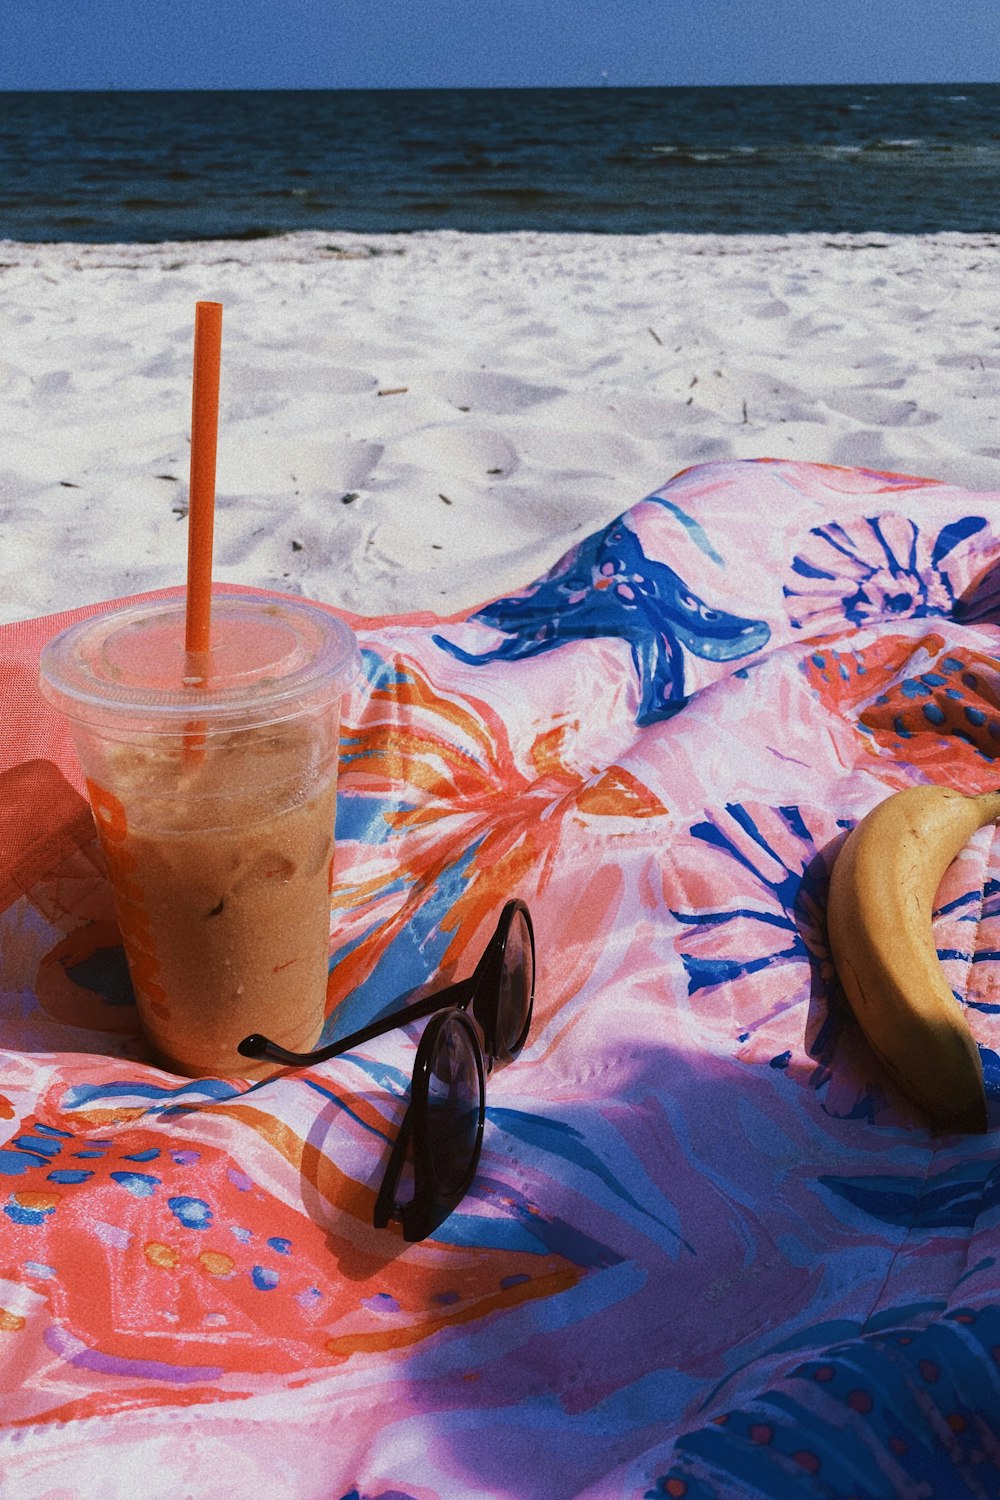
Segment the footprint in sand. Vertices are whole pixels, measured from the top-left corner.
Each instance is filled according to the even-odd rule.
[[[69,370],[53,370],[42,374],[34,381],[33,394],[36,399],[62,398],[75,388],[73,376]]]
[[[823,399],[826,406],[836,412],[858,421],[880,427],[923,426],[940,420],[937,413],[921,408],[915,400],[897,400],[874,391],[845,389],[828,393]]]
[[[883,472],[908,472],[907,465],[901,458],[901,454],[887,446],[883,431],[876,429],[862,429],[846,433],[833,444],[829,461],[835,465],[850,467],[857,466]]]
[[[385,457],[388,464],[413,468],[433,476],[444,475],[480,482],[512,474],[519,466],[518,453],[508,439],[494,429],[471,426],[462,421],[425,427],[407,434],[386,446]]]
[[[586,425],[571,420],[557,424],[519,424],[517,436],[519,456],[524,463],[560,471],[566,478],[579,478],[593,475],[614,478],[640,463],[642,455],[638,445],[625,435],[607,426],[599,427],[592,423]]]
[[[537,385],[512,376],[488,372],[458,371],[428,376],[423,382],[424,387],[457,407],[494,415],[506,415],[515,414],[564,394],[565,387]]]
[[[220,443],[220,487],[228,494],[252,495],[296,491],[302,493],[319,489],[363,489],[383,452],[381,444],[357,440],[310,444],[298,438],[257,437],[251,440],[240,439],[231,428]]]
[[[684,404],[691,414],[708,412],[727,423],[742,426],[759,423],[816,421],[816,414],[802,389],[781,379],[769,372],[736,365],[715,366],[701,363],[697,369],[677,368],[665,372],[650,383],[650,389]]]
[[[781,299],[773,298],[751,309],[752,316],[760,320],[771,320],[785,317],[790,311],[788,304]]]
[[[156,380],[178,381],[190,379],[191,356],[189,349],[173,348],[166,348],[141,365],[136,373],[145,379]]]
[[[378,383],[371,370],[309,363],[300,368],[286,365],[263,366],[237,365],[225,374],[224,393],[228,421],[252,421],[285,409],[292,403],[314,397],[356,395],[373,391]]]

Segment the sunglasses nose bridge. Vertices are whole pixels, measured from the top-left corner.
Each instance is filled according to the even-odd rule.
[[[498,1064],[494,1049],[496,1039],[490,1035],[485,1024],[475,1009],[476,992],[473,991],[461,1007],[476,1032],[483,1058],[484,1070],[487,1076],[491,1073]]]

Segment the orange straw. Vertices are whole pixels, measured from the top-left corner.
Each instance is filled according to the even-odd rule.
[[[214,515],[221,351],[222,303],[201,301],[196,303],[195,316],[189,502],[189,518],[185,644],[188,654],[206,653],[210,650]]]

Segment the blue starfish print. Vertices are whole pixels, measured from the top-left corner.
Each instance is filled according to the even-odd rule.
[[[721,662],[748,655],[762,648],[770,638],[770,627],[762,620],[742,617],[710,606],[691,591],[673,568],[644,554],[640,539],[622,517],[572,550],[526,594],[497,599],[470,618],[505,632],[508,638],[500,646],[476,655],[437,635],[434,643],[459,659],[472,664],[517,660],[551,650],[570,640],[613,636],[628,641],[640,684],[640,704],[635,721],[641,726],[671,717],[685,705],[683,646],[702,659]]]

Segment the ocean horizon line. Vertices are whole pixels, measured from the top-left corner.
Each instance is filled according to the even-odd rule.
[[[954,88],[969,89],[994,89],[1000,85],[999,78],[993,80],[971,80],[967,79],[828,82],[748,82],[635,84],[603,82],[583,84],[353,85],[334,84],[319,86],[276,85],[272,86],[130,86],[111,83],[101,86],[30,88],[0,88],[0,96],[115,94],[119,95],[290,94],[363,94],[570,93],[739,92],[891,90]]]

